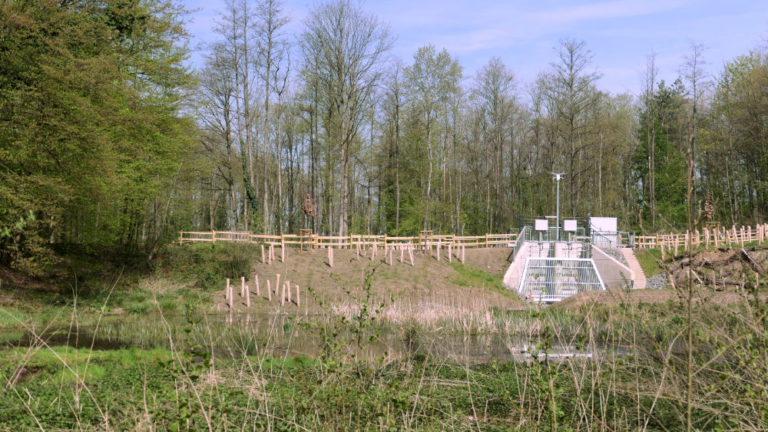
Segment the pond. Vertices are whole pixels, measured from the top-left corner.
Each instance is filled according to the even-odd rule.
[[[247,355],[318,357],[330,352],[370,359],[377,358],[400,359],[424,356],[470,364],[485,363],[491,361],[529,361],[534,358],[556,360],[576,358],[591,359],[601,357],[627,354],[627,348],[576,344],[571,337],[551,338],[546,344],[546,351],[540,337],[521,334],[487,333],[467,333],[450,331],[427,331],[412,325],[401,327],[390,325],[363,325],[356,328],[354,324],[325,316],[300,316],[276,314],[165,314],[153,313],[142,317],[134,316],[106,317],[97,325],[58,327],[35,332],[23,331],[18,338],[5,342],[6,346],[26,347],[35,346],[66,346],[104,350],[135,348],[148,349],[157,347],[178,349],[191,352],[210,352],[216,355],[235,358]]]

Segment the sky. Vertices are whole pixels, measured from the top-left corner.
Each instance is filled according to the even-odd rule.
[[[474,0],[369,0],[357,2],[361,8],[388,26],[394,41],[390,55],[408,65],[419,47],[431,44],[439,50],[444,48],[462,64],[465,78],[471,80],[492,57],[497,57],[514,72],[520,87],[532,83],[539,73],[548,70],[557,59],[556,45],[564,38],[583,40],[592,54],[592,70],[601,74],[597,87],[614,94],[640,92],[649,54],[654,54],[659,78],[669,82],[679,76],[681,67],[693,44],[702,45],[706,73],[712,78],[721,72],[725,63],[756,48],[768,46],[768,0],[614,0],[592,1],[539,0],[534,1]],[[192,36],[190,64],[200,68],[204,62],[205,45],[217,39],[214,29],[225,0],[184,0],[186,7],[192,11],[187,28]],[[296,43],[307,17],[320,2],[314,0],[283,0],[285,13],[290,20],[284,31],[291,42]],[[301,57],[298,51],[291,58]]]

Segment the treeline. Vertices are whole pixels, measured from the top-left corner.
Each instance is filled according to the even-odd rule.
[[[197,72],[185,69],[184,11],[167,0],[81,1],[5,1],[0,6],[0,261],[36,267],[52,244],[73,243],[119,245],[151,254],[180,229],[219,229],[277,233],[309,228],[324,234],[366,233],[413,234],[423,229],[468,234],[507,231],[525,217],[555,213],[555,183],[550,172],[566,172],[561,188],[561,206],[564,216],[617,215],[625,229],[648,232],[678,230],[686,225],[687,184],[690,179],[695,222],[748,223],[764,221],[768,208],[768,66],[763,49],[733,59],[716,78],[703,73],[704,53],[695,44],[680,64],[680,78],[672,82],[659,81],[653,57],[649,57],[643,93],[614,95],[597,88],[600,75],[587,46],[577,39],[563,39],[555,48],[553,60],[532,83],[519,83],[514,74],[515,59],[492,58],[473,76],[466,76],[460,63],[449,52],[427,44],[406,61],[391,58],[392,37],[386,25],[351,1],[335,0],[314,7],[298,35],[286,33],[287,16],[278,0],[229,0],[219,16],[216,41],[206,47],[206,62]],[[311,218],[302,211],[307,196],[316,205]]]
[[[423,229],[462,233],[504,232],[518,225],[520,218],[555,213],[555,185],[550,172],[566,172],[561,185],[562,210],[567,216],[617,215],[625,228],[648,232],[678,230],[686,225],[686,185],[692,172],[692,198],[696,222],[747,223],[762,220],[767,210],[766,130],[768,66],[762,52],[755,51],[730,62],[718,78],[703,74],[704,55],[696,44],[681,62],[680,78],[671,83],[658,80],[654,59],[649,57],[643,94],[612,95],[597,88],[600,75],[584,42],[565,38],[555,47],[556,57],[533,83],[520,83],[503,60],[494,57],[472,77],[465,77],[460,63],[446,51],[429,45],[420,48],[406,64],[386,54],[392,39],[385,25],[349,1],[324,3],[311,12],[300,35],[285,34],[283,26],[288,20],[277,1],[264,0],[256,2],[230,1],[220,17],[217,42],[209,47],[207,63],[202,70],[198,120],[203,130],[208,172],[200,181],[197,215],[189,228],[245,230],[274,233],[310,228],[323,233],[361,232],[411,234]],[[300,210],[307,194],[317,202],[317,212],[309,219]],[[298,51],[300,59],[288,57]]]

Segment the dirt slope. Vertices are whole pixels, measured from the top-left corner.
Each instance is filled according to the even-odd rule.
[[[393,254],[393,264],[389,265],[380,248],[375,259],[371,260],[369,251],[359,257],[354,250],[334,250],[334,267],[329,266],[327,249],[307,250],[287,249],[285,262],[280,262],[280,249],[275,250],[276,260],[269,264],[257,263],[248,279],[252,302],[250,311],[274,311],[283,309],[287,312],[311,313],[330,308],[343,312],[344,308],[357,308],[365,295],[363,287],[369,273],[373,303],[384,302],[390,311],[405,314],[430,312],[435,313],[485,313],[490,307],[520,308],[522,303],[514,294],[503,289],[499,283],[507,267],[508,248],[466,249],[466,265],[461,265],[455,256],[450,264],[444,250],[440,261],[422,252],[414,252],[414,266],[405,252],[401,264],[399,251]],[[291,302],[281,305],[282,288],[275,294],[275,287],[279,273],[281,287],[287,279],[291,285]],[[245,301],[240,295],[240,281],[232,281],[235,285],[235,309],[245,310]],[[221,310],[227,310],[223,289],[216,297],[216,307]],[[296,284],[300,287],[301,305],[297,309],[295,289]],[[266,298],[267,279],[273,291],[271,301]],[[260,293],[256,296],[255,281],[258,276]],[[313,288],[314,294],[310,294],[308,287]]]

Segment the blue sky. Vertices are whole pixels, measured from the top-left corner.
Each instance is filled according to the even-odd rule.
[[[361,7],[389,26],[395,41],[391,55],[409,64],[417,48],[429,44],[444,48],[463,65],[465,77],[470,78],[493,56],[499,57],[516,75],[521,86],[530,83],[557,58],[554,47],[560,39],[568,37],[584,40],[593,55],[593,68],[602,74],[598,88],[615,93],[639,93],[648,55],[655,52],[659,77],[669,81],[677,77],[684,57],[694,42],[703,45],[706,71],[713,76],[721,71],[724,63],[755,48],[768,45],[768,0],[632,0],[576,1],[550,0],[527,1],[479,0],[369,0],[360,2]],[[185,0],[186,7],[193,10],[188,28],[192,36],[192,49],[217,38],[212,30],[224,0]],[[304,0],[284,0],[285,13],[291,20],[285,31],[294,43],[310,10],[319,2]],[[195,65],[202,65],[202,51],[195,48],[190,61]]]

